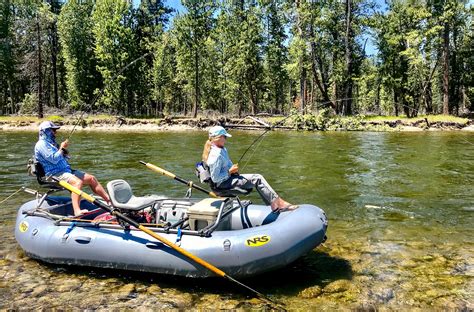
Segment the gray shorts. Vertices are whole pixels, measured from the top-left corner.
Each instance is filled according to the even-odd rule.
[[[69,182],[69,180],[73,175],[81,180],[84,180],[85,174],[85,173],[79,170],[72,170],[72,173],[66,172],[63,173],[54,177],[62,181]]]

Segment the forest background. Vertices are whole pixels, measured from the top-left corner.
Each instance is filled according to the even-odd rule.
[[[474,110],[474,7],[472,1],[450,0],[391,0],[384,3],[370,0],[182,0],[179,13],[162,0],[144,0],[138,3],[124,0],[70,0],[66,1],[0,0],[0,115],[17,114],[34,114],[41,118],[47,110],[67,112],[83,110],[128,116],[155,117],[205,114],[212,110],[223,114],[238,115],[259,113],[286,114],[291,110],[314,113],[322,110],[341,115],[401,115],[412,117],[422,114],[445,114],[469,116]]]

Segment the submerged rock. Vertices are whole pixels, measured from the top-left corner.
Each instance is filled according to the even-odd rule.
[[[76,280],[66,280],[60,285],[55,289],[59,292],[68,292],[76,290],[80,288],[81,286],[81,282]]]
[[[314,298],[318,297],[319,296],[323,293],[323,291],[320,286],[312,286],[314,287],[310,287],[303,290],[298,294],[299,297],[307,299]]]
[[[32,298],[33,297],[37,297],[41,296],[47,292],[48,288],[46,285],[40,285],[36,287],[35,287],[31,293]]]
[[[325,294],[326,293],[337,293],[346,291],[350,289],[351,285],[350,281],[346,280],[338,280],[336,281],[331,283],[325,286],[323,290]]]
[[[392,300],[395,296],[394,290],[390,288],[375,288],[377,289],[369,290],[369,297],[373,299],[378,303],[382,303],[385,304]]]
[[[155,285],[151,285],[151,286],[147,288],[146,292],[148,293],[146,294],[153,295],[157,295],[161,293],[161,288],[159,286]]]
[[[118,289],[117,292],[118,299],[122,300],[126,300],[131,299],[136,297],[135,290],[135,284],[126,284]]]

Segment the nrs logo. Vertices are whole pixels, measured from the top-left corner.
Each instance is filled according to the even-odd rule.
[[[24,233],[25,232],[27,231],[29,226],[27,222],[26,221],[22,221],[19,225],[19,228],[20,232]]]
[[[256,236],[246,239],[245,244],[246,245],[250,247],[257,247],[262,246],[266,244],[270,241],[271,237],[267,235],[258,235],[260,236]]]

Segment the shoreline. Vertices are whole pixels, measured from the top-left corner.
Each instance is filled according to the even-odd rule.
[[[143,119],[115,117],[110,116],[102,118],[95,117],[84,120],[77,126],[77,120],[70,117],[49,116],[41,120],[35,117],[3,117],[0,121],[0,131],[17,131],[36,132],[41,121],[50,120],[61,126],[64,130],[71,131],[75,126],[75,131],[88,131],[95,132],[110,131],[117,132],[121,131],[134,132],[160,132],[164,131],[185,132],[205,129],[211,126],[220,125],[233,130],[252,130],[263,131],[276,122],[263,119],[255,122],[255,117],[251,120],[222,117],[218,119],[204,118],[187,118],[179,117],[173,118],[169,117],[162,119]],[[276,126],[275,130],[321,132],[357,131],[372,132],[413,132],[436,131],[459,131],[474,132],[474,120],[466,119],[462,122],[437,120],[429,122],[427,118],[416,118],[412,120],[401,119],[373,120],[362,120],[355,117],[348,117],[347,119],[337,118],[329,118],[322,124],[309,124],[305,121],[294,122],[289,125]]]

